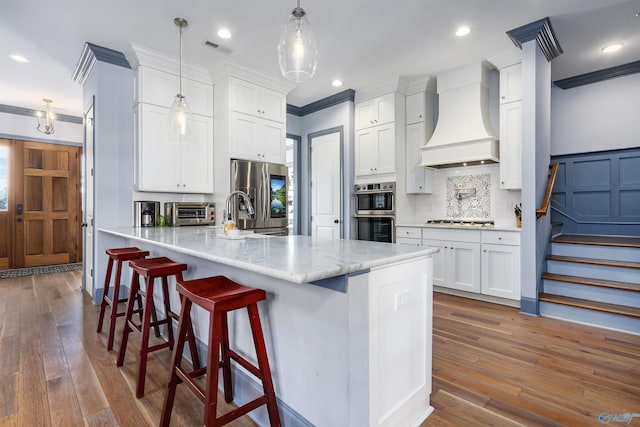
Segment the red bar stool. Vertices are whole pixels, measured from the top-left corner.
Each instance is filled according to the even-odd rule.
[[[177,342],[172,354],[171,371],[160,424],[162,426],[169,426],[174,399],[178,382],[183,381],[205,405],[204,426],[221,426],[265,404],[267,408],[271,426],[281,426],[257,304],[267,298],[264,290],[243,286],[223,276],[212,277],[187,281],[178,280],[176,287],[183,299],[179,322]],[[231,358],[262,381],[264,394],[240,407],[217,418],[218,369],[222,366],[225,400],[230,403],[233,399],[230,363]],[[210,320],[207,366],[190,372],[181,367],[183,349],[191,321],[190,310],[193,302],[209,312]],[[227,312],[242,308],[247,308],[258,363],[257,367],[229,348]],[[206,385],[204,389],[193,380],[206,373]]]
[[[113,347],[115,327],[117,317],[123,316],[126,312],[118,312],[118,303],[128,302],[128,298],[119,298],[120,293],[122,264],[127,261],[142,259],[149,255],[149,251],[144,251],[136,247],[128,247],[124,248],[114,248],[105,250],[108,257],[108,262],[98,320],[97,331],[99,334],[102,330],[104,317],[107,305],[111,306],[107,349],[110,351]],[[116,263],[116,276],[112,296],[108,296],[114,262]],[[141,298],[134,294],[138,302],[138,310],[142,309]]]
[[[123,366],[130,331],[135,331],[142,334],[138,377],[136,391],[136,397],[141,398],[144,394],[147,359],[149,353],[166,348],[174,349],[174,339],[172,321],[178,319],[178,315],[171,311],[168,287],[168,276],[175,276],[177,281],[183,281],[182,272],[188,269],[185,263],[177,263],[166,257],[131,260],[129,264],[133,271],[131,282],[130,295],[140,295],[144,300],[142,324],[133,323],[132,316],[134,312],[132,297],[128,300],[125,324],[117,362],[117,366]],[[155,319],[155,307],[153,301],[155,278],[162,278],[162,290],[164,305],[165,318],[160,320]],[[157,328],[161,324],[167,324],[168,341],[149,347],[149,331],[151,327]],[[193,329],[189,323],[187,338],[194,368],[199,369],[200,365]],[[146,288],[144,292],[140,287],[140,275],[145,279]]]

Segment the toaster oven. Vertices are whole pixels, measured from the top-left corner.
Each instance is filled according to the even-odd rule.
[[[174,226],[199,225],[215,225],[215,206],[216,205],[204,202],[174,202],[170,203],[165,203],[165,218],[167,225]]]

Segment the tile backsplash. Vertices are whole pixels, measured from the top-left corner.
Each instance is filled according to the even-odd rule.
[[[415,207],[410,217],[400,219],[410,223],[422,223],[429,219],[478,219],[494,220],[496,225],[515,226],[514,205],[521,202],[521,190],[504,190],[500,188],[498,164],[465,167],[437,169],[434,175],[434,194],[414,196]],[[456,188],[460,189],[460,206],[456,196]],[[471,195],[473,187],[475,190],[475,196]]]
[[[491,177],[489,173],[484,174],[451,176],[446,178],[446,217],[450,218],[473,219],[491,219]]]

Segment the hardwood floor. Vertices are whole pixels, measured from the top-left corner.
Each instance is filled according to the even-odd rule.
[[[602,425],[597,418],[603,411],[612,414],[640,413],[640,336],[586,327],[552,319],[523,316],[516,309],[435,293],[433,349],[434,368],[432,401],[435,411],[422,426],[553,426]],[[106,352],[106,333],[96,334],[97,308],[80,289],[82,271],[0,279],[0,426],[157,426],[164,395],[164,383],[170,355],[168,351],[150,355],[145,398],[134,398],[138,338],[133,335],[123,368],[115,367],[119,336],[112,352]],[[179,386],[172,421],[175,427],[201,424],[202,405],[185,390]],[[247,416],[229,426],[255,426]],[[640,426],[640,417],[625,425]],[[122,317],[118,322],[118,330],[122,329]]]

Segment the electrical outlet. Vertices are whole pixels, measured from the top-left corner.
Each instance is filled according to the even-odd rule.
[[[409,291],[407,290],[402,290],[404,291],[397,292],[394,297],[395,298],[394,303],[394,310],[397,311],[404,308],[408,306],[409,302]]]

